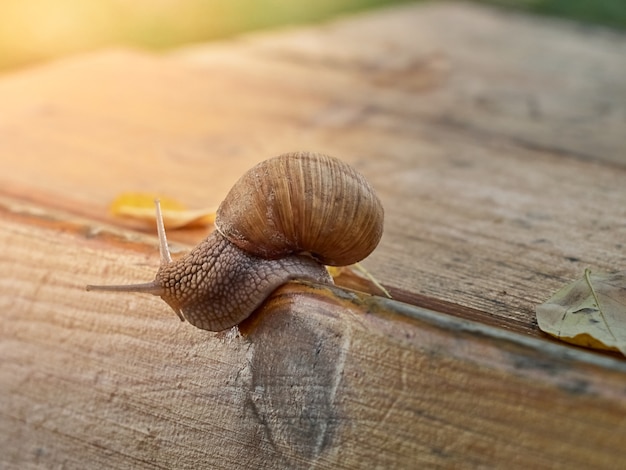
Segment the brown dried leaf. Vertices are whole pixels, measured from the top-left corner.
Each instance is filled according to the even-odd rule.
[[[617,350],[626,356],[626,271],[610,274],[592,274],[590,270],[586,270],[582,279],[576,281],[564,287],[548,300],[536,308],[536,313],[539,327],[545,332],[567,342],[591,348],[611,350]]]

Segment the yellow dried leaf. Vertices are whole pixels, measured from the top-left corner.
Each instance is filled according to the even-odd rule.
[[[587,269],[583,278],[564,287],[547,301],[536,308],[536,313],[539,327],[545,332],[567,342],[591,348],[611,350],[617,350],[626,356],[626,271],[613,274],[593,274]]]
[[[363,277],[368,280],[371,284],[381,291],[387,298],[392,298],[388,290],[368,271],[359,263],[355,263],[355,264],[347,266],[326,266],[327,270],[333,279],[335,279],[348,272],[356,274],[357,272]]]
[[[213,224],[215,219],[215,210],[190,210],[177,200],[147,193],[133,193],[129,192],[120,194],[110,205],[110,210],[113,215],[120,217],[126,217],[147,222],[154,223],[155,217],[155,208],[154,201],[159,198],[163,216],[164,224],[167,229],[172,229],[195,226],[205,226]]]

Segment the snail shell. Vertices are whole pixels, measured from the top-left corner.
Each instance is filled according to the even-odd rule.
[[[384,210],[381,203],[367,180],[349,165],[335,158],[323,154],[299,152],[286,154],[261,162],[243,175],[230,191],[218,209],[215,224],[217,230],[232,243],[243,250],[268,259],[274,259],[291,253],[308,254],[325,265],[342,266],[353,264],[365,258],[375,249],[382,235]]]
[[[160,296],[181,317],[200,329],[220,331],[236,325],[248,317],[279,286],[291,280],[300,279],[332,284],[332,279],[323,265],[348,265],[362,260],[372,252],[381,238],[384,217],[382,205],[367,181],[350,166],[332,157],[320,154],[300,152],[281,155],[258,164],[240,178],[218,209],[216,217],[216,230],[184,257],[175,261],[171,261],[158,203],[157,216],[161,256],[161,265],[153,281],[141,284],[114,286],[87,286],[88,290],[142,292]]]

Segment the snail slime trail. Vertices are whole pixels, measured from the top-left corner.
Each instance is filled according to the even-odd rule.
[[[351,166],[333,157],[316,153],[297,152],[284,154],[261,162],[246,172],[233,186],[217,210],[214,231],[181,259],[172,261],[167,244],[160,208],[157,202],[157,226],[160,244],[161,263],[153,282],[131,285],[87,286],[87,290],[141,292],[160,296],[180,318],[199,328],[211,331],[227,330],[245,320],[280,285],[296,279],[332,284],[332,280],[324,265],[344,266],[360,262],[374,250],[382,237],[384,214],[382,205],[368,181]]]

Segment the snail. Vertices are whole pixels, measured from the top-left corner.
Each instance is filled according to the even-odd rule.
[[[333,284],[332,279],[324,265],[343,266],[356,263],[369,255],[376,247],[382,235],[384,211],[380,201],[365,178],[349,165],[333,157],[316,153],[299,152],[280,155],[257,164],[237,181],[218,208],[213,232],[182,258],[172,262],[168,247],[159,206],[157,202],[157,228],[160,242],[161,264],[152,282],[132,285],[87,286],[87,290],[142,292],[160,296],[180,318],[199,328],[212,331],[222,331],[239,324],[258,308],[273,291],[290,280],[303,280]]]

